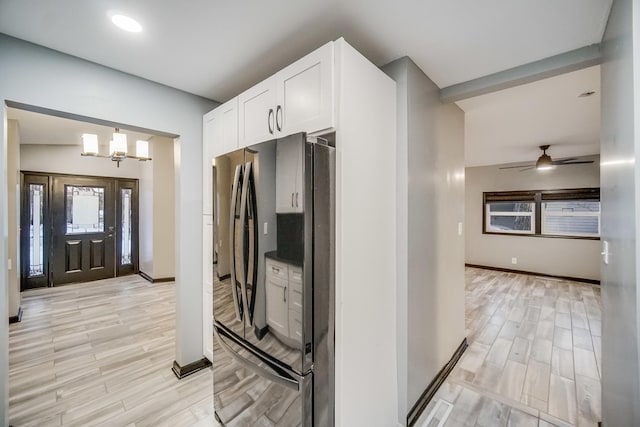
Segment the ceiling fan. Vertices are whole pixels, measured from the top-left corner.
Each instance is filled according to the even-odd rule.
[[[534,168],[541,171],[553,169],[555,165],[556,166],[579,164],[583,164],[594,163],[594,160],[579,160],[575,158],[569,158],[558,160],[553,160],[546,152],[550,147],[550,145],[542,145],[538,147],[544,152],[537,160],[535,164],[527,165],[511,166],[501,167],[498,169],[505,169],[522,168],[521,171],[529,170]]]

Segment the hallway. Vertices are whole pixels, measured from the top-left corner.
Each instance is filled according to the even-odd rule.
[[[151,284],[135,274],[118,278],[22,292],[23,322],[10,325],[10,421],[13,426],[86,426],[90,425],[145,426],[213,426],[212,374],[209,368],[178,381],[171,369],[175,354],[175,286],[174,282]]]
[[[454,404],[446,424],[453,427],[472,426],[494,427],[503,426],[596,426],[601,417],[601,299],[599,286],[544,277],[524,275],[472,268],[466,268],[466,322],[469,347],[427,408],[417,425],[421,426],[439,399]]]

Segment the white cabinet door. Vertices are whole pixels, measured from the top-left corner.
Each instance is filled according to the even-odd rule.
[[[239,145],[238,136],[238,97],[236,97],[215,109],[219,112],[220,127],[219,132],[220,138],[219,151],[216,146],[215,156],[233,151],[237,149]]]
[[[277,144],[276,163],[276,213],[299,213],[303,212],[303,178],[302,174],[303,152],[303,146],[295,141],[279,140]]]
[[[288,135],[303,131],[309,133],[320,131],[334,126],[333,84],[333,43],[329,42],[323,46],[280,71],[276,74],[277,83],[276,130],[278,135]]]
[[[213,222],[211,214],[203,216],[203,277],[204,281],[203,286],[203,353],[211,362],[213,347],[213,303],[212,299],[213,283]]]
[[[241,148],[259,142],[266,141],[275,137],[275,120],[276,98],[275,90],[276,82],[275,76],[273,76],[249,89],[238,96],[239,140],[239,145]]]
[[[212,215],[212,161],[216,148],[216,142],[220,140],[217,135],[219,127],[219,116],[215,109],[203,116],[203,152],[202,156],[203,162],[203,214],[208,215]]]
[[[216,156],[238,149],[238,97],[236,97],[203,116],[203,214],[208,215],[213,214],[212,197],[212,170],[213,160]]]
[[[289,313],[288,302],[288,290],[287,281],[276,278],[269,274],[266,274],[266,315],[269,328],[285,337],[289,335],[289,326],[288,317]]]

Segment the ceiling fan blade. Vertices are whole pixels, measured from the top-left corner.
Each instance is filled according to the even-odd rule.
[[[528,168],[535,167],[535,165],[518,165],[520,166],[515,166],[501,167],[498,169],[507,169],[524,168]]]
[[[579,161],[567,162],[559,163],[556,165],[562,166],[560,165],[565,165],[582,164],[590,164],[595,162],[592,160],[589,161]]]
[[[566,158],[564,159],[563,159],[552,161],[553,164],[556,165],[565,163],[570,162],[577,160],[576,158]]]
[[[520,169],[520,172],[530,170],[535,168],[535,165],[532,165],[528,167],[523,168],[525,169]]]

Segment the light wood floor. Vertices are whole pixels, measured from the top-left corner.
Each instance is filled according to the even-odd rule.
[[[150,284],[137,276],[26,292],[22,296],[23,318],[21,323],[10,325],[10,421],[13,426],[218,426],[213,419],[212,376],[210,368],[179,381],[172,373],[171,366],[175,356],[175,285],[171,283]],[[600,312],[601,308],[599,286],[476,269],[467,269],[467,327],[470,346],[417,425],[421,424],[439,398],[454,404],[446,425],[454,427],[471,426],[595,426],[600,417],[600,381],[601,367]]]
[[[445,426],[541,426],[596,426],[601,417],[601,300],[599,286],[575,282],[471,268],[466,269],[466,321],[469,347],[417,424],[422,426],[438,399],[455,404]],[[434,420],[428,425],[436,425]]]
[[[217,426],[213,418],[212,372],[209,368],[178,381],[171,370],[175,354],[175,283],[149,283],[138,276],[127,277],[25,292],[22,296],[23,319],[21,323],[10,325],[9,349],[10,353],[10,390],[9,415],[12,426],[81,426],[98,425],[121,426]]]

